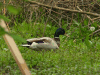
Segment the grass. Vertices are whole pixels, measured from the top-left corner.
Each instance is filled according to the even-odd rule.
[[[15,41],[20,51],[28,66],[32,74],[33,75],[100,75],[100,42],[99,37],[93,38],[87,42],[77,41],[79,42],[73,42],[74,40],[69,37],[64,36],[60,36],[61,40],[61,44],[60,49],[53,51],[54,50],[47,51],[41,50],[43,51],[37,51],[26,48],[19,46],[23,43],[19,41]],[[10,51],[4,41],[2,37],[0,37],[0,46],[1,44],[0,51],[0,75],[7,75],[5,74],[14,75],[21,75],[21,73],[15,61],[12,56]],[[39,23],[36,24],[38,25],[30,25],[24,22],[22,24],[14,23],[16,24],[12,27],[10,32],[14,33],[26,39],[28,38],[41,37],[42,37],[44,25]],[[51,25],[47,25],[46,29],[45,36],[54,38],[53,37],[53,36],[57,27],[55,27]],[[70,32],[66,30],[66,34],[67,33]],[[89,46],[86,45],[89,44]]]

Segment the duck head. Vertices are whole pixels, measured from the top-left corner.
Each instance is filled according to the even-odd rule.
[[[58,28],[55,33],[54,36],[55,37],[59,37],[59,35],[64,35],[65,34],[65,30],[62,28]]]

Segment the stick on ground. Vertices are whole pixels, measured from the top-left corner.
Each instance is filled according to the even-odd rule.
[[[3,37],[9,48],[17,64],[18,64],[19,68],[21,71],[23,75],[31,75],[31,74],[22,56],[15,42],[12,37],[7,34],[6,33]],[[2,20],[0,20],[0,26],[4,28],[6,32],[7,31],[8,33],[8,30],[4,21]]]

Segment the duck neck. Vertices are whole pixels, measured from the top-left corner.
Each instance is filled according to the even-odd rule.
[[[60,44],[59,33],[58,35],[57,31],[54,36],[54,39],[58,46],[59,48]]]
[[[55,33],[54,38],[57,37],[59,37],[59,35]]]
[[[54,39],[58,46],[60,46],[60,41],[59,37],[54,37]]]

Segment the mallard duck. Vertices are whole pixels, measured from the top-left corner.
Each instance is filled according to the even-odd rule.
[[[58,49],[60,45],[60,42],[59,35],[64,35],[65,34],[65,30],[62,28],[58,28],[55,33],[54,35],[54,39],[50,38],[51,37],[47,37],[37,38],[27,39],[27,44],[24,44],[21,46],[26,47],[37,50],[45,49],[45,50]]]

